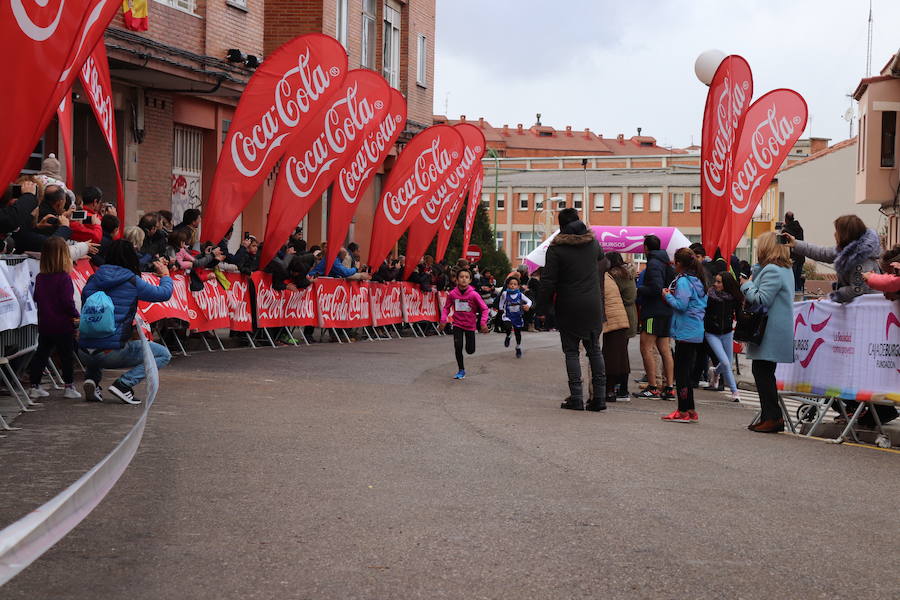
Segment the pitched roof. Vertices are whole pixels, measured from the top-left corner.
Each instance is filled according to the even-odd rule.
[[[853,137],[833,145],[812,155],[783,167],[779,171],[779,173],[818,159],[824,156],[857,143],[857,137]]]

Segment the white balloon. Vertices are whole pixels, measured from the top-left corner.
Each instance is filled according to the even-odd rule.
[[[726,56],[725,53],[717,49],[710,49],[700,54],[695,62],[695,73],[699,80],[706,85],[710,85],[717,69]]]

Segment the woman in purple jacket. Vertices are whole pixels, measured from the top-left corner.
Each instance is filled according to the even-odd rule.
[[[34,292],[34,298],[38,312],[38,346],[29,365],[29,371],[31,386],[29,396],[34,399],[49,396],[49,393],[39,386],[51,352],[55,349],[59,357],[62,374],[65,385],[64,397],[72,399],[82,398],[80,394],[73,386],[73,364],[75,327],[80,317],[74,301],[74,289],[70,273],[74,269],[66,241],[60,237],[48,237],[44,242],[41,249],[40,272],[36,277]]]
[[[455,354],[459,370],[453,379],[464,379],[466,374],[464,366],[463,351],[463,339],[465,338],[465,352],[471,355],[475,352],[475,332],[477,328],[483,333],[488,333],[487,323],[489,314],[488,308],[481,296],[470,284],[472,275],[468,269],[462,269],[457,272],[457,287],[450,291],[447,301],[442,309],[440,329],[443,330],[447,324],[451,307],[454,312],[452,319]],[[475,314],[480,310],[480,318]]]

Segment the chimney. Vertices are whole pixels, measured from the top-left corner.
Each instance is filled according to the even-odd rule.
[[[585,139],[591,139],[591,133],[589,128],[585,128],[584,131],[584,135]]]
[[[460,122],[466,122],[466,116],[464,115],[460,115]]]
[[[831,139],[829,138],[810,137],[810,156],[828,148],[828,143]]]
[[[504,124],[502,130],[503,135],[509,135],[509,128],[508,124]]]
[[[572,126],[568,125],[567,127],[566,125],[566,134],[568,137],[572,137],[573,136],[572,131]]]
[[[620,134],[617,135],[617,140],[620,144],[624,144],[624,135],[620,133]]]
[[[479,117],[479,127],[483,129],[485,128],[485,121],[483,117]]]
[[[525,133],[523,131],[523,124],[519,123],[518,125],[517,123],[517,133],[521,135],[521,134]]]

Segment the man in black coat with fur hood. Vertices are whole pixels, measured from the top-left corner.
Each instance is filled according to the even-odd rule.
[[[553,240],[547,251],[540,287],[538,304],[543,313],[554,307],[567,371],[570,395],[560,406],[565,409],[601,411],[606,408],[604,397],[605,383],[605,370],[599,342],[603,326],[603,295],[599,264],[604,255],[593,233],[579,218],[578,212],[571,207],[559,212],[560,232]],[[593,388],[597,397],[589,399],[585,406],[579,352],[579,345],[584,345],[590,364]]]

